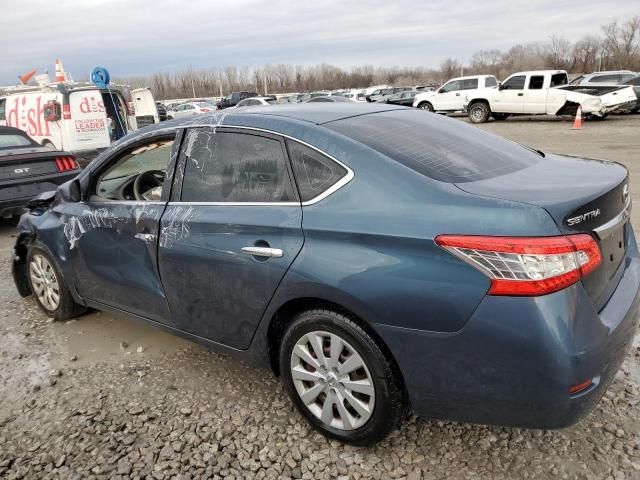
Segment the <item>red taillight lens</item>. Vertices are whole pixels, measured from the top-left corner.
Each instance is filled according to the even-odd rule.
[[[209,112],[210,109],[208,108],[201,108],[200,111],[203,112]]]
[[[60,157],[56,157],[55,162],[56,162],[56,166],[59,172],[64,172],[74,170],[79,168],[79,167],[73,156],[62,156]]]
[[[64,104],[62,107],[62,111],[63,119],[68,120],[72,118],[71,116],[71,112],[70,105],[68,104]]]
[[[601,263],[601,252],[596,242],[589,234],[547,237],[503,237],[448,235],[437,236],[435,242],[456,256],[487,275],[491,280],[491,286],[488,293],[492,295],[528,296],[544,295],[563,289],[575,283],[595,269]]]

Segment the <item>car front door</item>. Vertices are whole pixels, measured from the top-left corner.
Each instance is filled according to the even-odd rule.
[[[456,105],[460,104],[459,109],[462,109],[462,104],[463,98],[461,95],[461,81],[457,80],[453,80],[444,84],[433,98],[433,106],[436,111],[450,111],[456,109]]]
[[[496,112],[517,113],[523,113],[524,109],[524,91],[526,75],[517,75],[509,78],[500,86],[499,91],[494,98],[494,102],[491,109]]]
[[[147,138],[119,151],[110,160],[91,171],[84,201],[65,205],[64,220],[64,235],[67,242],[66,255],[74,273],[74,285],[82,297],[98,304],[112,307],[160,322],[168,322],[170,318],[168,304],[164,294],[157,266],[157,247],[160,219],[166,206],[171,175],[167,174],[173,149],[178,147],[174,132],[160,136]]]
[[[187,131],[178,162],[178,170],[185,172],[181,188],[174,187],[172,198],[161,220],[159,247],[159,267],[176,328],[201,337],[239,349],[247,348],[262,316],[278,285],[303,245],[302,210],[294,184],[283,139],[277,136],[244,130],[219,128],[195,128]]]

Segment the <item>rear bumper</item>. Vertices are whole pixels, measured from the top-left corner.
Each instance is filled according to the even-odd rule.
[[[561,428],[575,423],[594,408],[614,378],[637,331],[640,278],[640,260],[632,234],[627,257],[620,267],[623,271],[618,286],[605,306],[598,313],[580,283],[550,295],[528,298],[486,296],[463,329],[449,335],[380,325],[376,328],[391,350],[400,366],[414,411],[419,415],[478,423],[533,428]],[[594,380],[593,386],[573,396],[568,393],[568,388],[588,379]]]
[[[0,184],[0,217],[5,217],[9,215],[17,215],[23,213],[26,206],[31,199],[43,192],[56,190],[59,185],[76,177],[80,172],[80,170],[76,170],[68,174],[57,174],[22,179],[18,182],[6,183]]]

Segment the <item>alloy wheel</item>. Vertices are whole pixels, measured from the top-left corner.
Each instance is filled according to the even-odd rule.
[[[474,121],[479,122],[483,120],[484,116],[484,110],[480,107],[473,107],[471,110],[471,116]]]
[[[54,311],[58,308],[60,301],[60,286],[55,272],[51,264],[43,255],[35,254],[31,260],[29,268],[30,279],[35,294],[41,304],[49,311]]]
[[[290,365],[293,382],[300,399],[312,414],[326,425],[341,430],[353,430],[361,427],[371,418],[375,404],[375,390],[372,377],[362,356],[345,340],[334,333],[323,331],[314,331],[306,334],[296,342],[291,355]]]

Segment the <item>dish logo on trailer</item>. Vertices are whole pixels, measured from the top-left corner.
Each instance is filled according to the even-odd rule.
[[[51,134],[48,122],[44,120],[44,114],[45,102],[42,97],[36,97],[27,107],[27,102],[28,98],[26,96],[22,97],[19,96],[14,99],[7,101],[7,124],[20,129],[28,133],[31,137],[46,136],[50,136]]]

